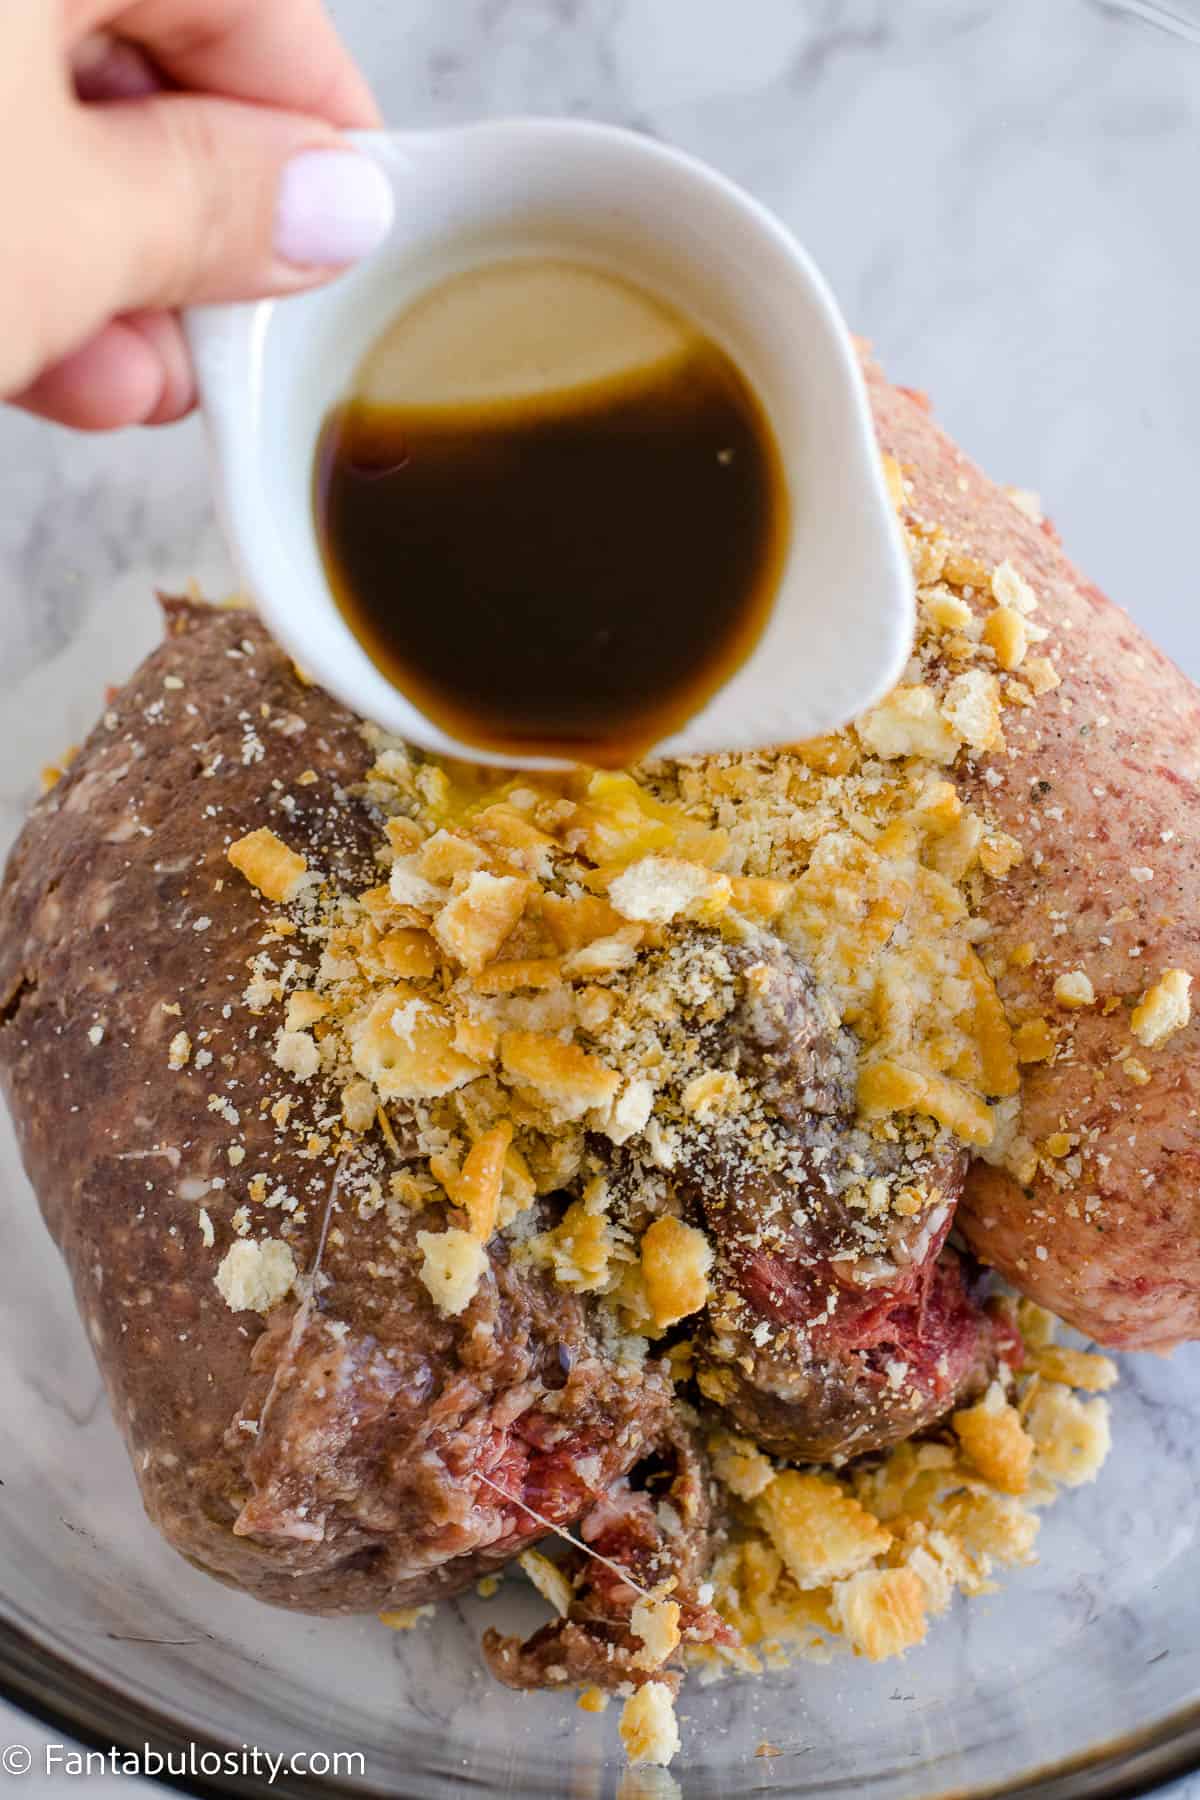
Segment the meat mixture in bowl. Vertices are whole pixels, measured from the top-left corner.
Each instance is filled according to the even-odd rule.
[[[45,1217],[65,1253],[152,1519],[192,1562],[270,1602],[319,1612],[374,1611],[398,1629],[515,1561],[546,1598],[550,1617],[528,1641],[487,1633],[487,1663],[509,1685],[575,1688],[587,1708],[623,1696],[621,1733],[634,1760],[666,1761],[678,1742],[671,1701],[687,1668],[709,1677],[847,1649],[878,1659],[914,1646],[957,1592],[982,1592],[996,1564],[1029,1560],[1043,1504],[1096,1473],[1107,1450],[1110,1361],[1057,1343],[1052,1315],[999,1282],[984,1258],[1088,1328],[1115,1292],[1099,1234],[1085,1289],[1057,1271],[1057,1212],[1103,1218],[1104,1136],[1070,1116],[1031,1130],[1030,1095],[1071,1079],[1073,1020],[1104,1000],[1040,896],[1012,911],[1010,881],[1045,849],[1015,829],[1010,742],[1062,686],[1034,565],[985,561],[924,513],[905,469],[889,461],[920,590],[920,632],[905,682],[853,730],[781,751],[539,775],[449,764],[367,729],[304,680],[248,613],[168,602],[168,634],[34,812],[7,869],[0,940],[0,1065]],[[1112,1081],[1135,1085],[1191,1022],[1186,969],[1162,966],[1110,1010]],[[72,1108],[48,1078],[70,1055]],[[1010,505],[1018,545],[1038,528]],[[1027,1210],[1016,1253],[1010,1192]]]

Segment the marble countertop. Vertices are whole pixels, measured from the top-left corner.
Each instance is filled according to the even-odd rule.
[[[893,376],[928,389],[948,427],[997,478],[1037,490],[1076,559],[1198,677],[1195,418],[1200,417],[1200,236],[1194,229],[1195,153],[1200,136],[1200,8],[1195,0],[903,0],[420,0],[333,0],[332,9],[375,83],[390,122],[432,125],[488,114],[549,111],[634,125],[706,157],[779,211],[823,266],[853,326],[871,338]],[[28,799],[30,770],[88,724],[103,680],[120,678],[156,636],[150,590],[193,582],[218,595],[237,581],[212,518],[200,425],[91,441],[12,414],[0,416],[0,684],[8,701],[71,690],[24,734],[21,754],[0,771],[0,830],[6,838]],[[0,1740],[38,1743],[48,1736],[0,1707]],[[1173,1791],[1200,1800],[1200,1781]]]

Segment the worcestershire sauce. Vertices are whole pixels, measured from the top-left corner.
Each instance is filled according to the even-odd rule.
[[[787,502],[778,452],[761,404],[734,362],[687,320],[638,288],[579,265],[516,260],[455,276],[402,313],[364,361],[349,396],[325,421],[315,467],[315,512],[328,578],[346,620],[379,668],[427,717],[464,743],[498,752],[540,753],[613,766],[635,758],[695,713],[750,653],[768,617],[787,538]]]

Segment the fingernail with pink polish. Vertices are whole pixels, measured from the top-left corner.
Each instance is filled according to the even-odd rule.
[[[282,260],[304,267],[326,267],[353,263],[377,247],[387,235],[393,220],[394,200],[391,184],[382,169],[368,156],[353,150],[320,149],[297,153],[284,167],[280,184],[275,227],[275,252]]]

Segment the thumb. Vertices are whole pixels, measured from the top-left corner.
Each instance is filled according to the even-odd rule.
[[[87,137],[87,215],[96,223],[93,268],[106,274],[110,312],[258,298],[310,286],[376,248],[390,228],[394,205],[391,184],[381,168],[320,121],[228,99],[165,93],[129,102],[82,109],[76,116]]]

